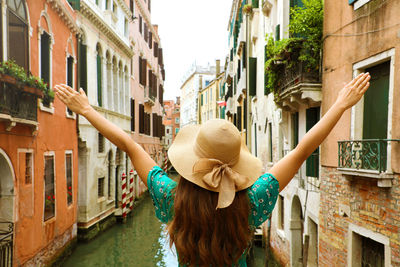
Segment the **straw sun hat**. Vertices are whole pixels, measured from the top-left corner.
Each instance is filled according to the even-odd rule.
[[[180,130],[168,151],[169,158],[173,166],[180,175],[187,180],[203,188],[219,193],[217,208],[227,208],[233,201],[235,196],[235,192],[248,188],[257,180],[261,173],[261,161],[251,154],[241,140],[241,136],[238,130],[233,124],[226,120],[220,119],[214,119],[208,121],[201,125],[190,125],[186,126]]]

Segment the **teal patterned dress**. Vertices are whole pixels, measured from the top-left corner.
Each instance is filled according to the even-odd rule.
[[[279,184],[275,177],[271,174],[267,173],[258,178],[258,180],[250,187],[247,190],[250,202],[251,212],[249,216],[249,224],[251,228],[256,228],[269,218],[274,207],[279,193]],[[149,190],[155,209],[156,216],[162,223],[167,223],[173,218],[174,196],[172,192],[175,187],[176,187],[177,183],[168,177],[166,173],[159,166],[154,166],[148,175],[147,181]],[[245,267],[247,266],[246,261],[246,250],[241,257],[237,265],[235,266]]]

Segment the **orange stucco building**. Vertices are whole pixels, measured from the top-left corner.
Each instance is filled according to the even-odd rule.
[[[358,0],[342,1],[326,0],[325,5],[323,60],[322,114],[331,107],[344,83],[349,81],[361,72],[371,73],[370,87],[360,102],[346,112],[321,147],[321,166],[319,228],[318,234],[319,244],[319,266],[400,266],[399,204],[400,198],[399,178],[400,170],[400,108],[399,104],[400,94],[399,58],[400,42],[399,36],[400,30],[400,2],[396,0]]]
[[[7,260],[15,266],[41,266],[50,262],[76,239],[76,232],[78,169],[78,161],[76,117],[56,98],[53,103],[47,105],[34,95],[20,93],[17,87],[1,80],[0,121],[0,228],[11,233],[11,244],[13,259]],[[76,88],[77,82],[77,36],[80,30],[75,23],[75,13],[66,0],[16,0],[14,1],[1,1],[3,29],[8,29],[1,34],[2,45],[1,60],[13,59],[20,65],[49,84],[50,88],[59,83],[68,83]],[[12,96],[13,92],[19,92],[15,102],[7,102],[7,98]]]

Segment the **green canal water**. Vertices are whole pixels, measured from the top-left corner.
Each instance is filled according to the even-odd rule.
[[[109,267],[118,266],[125,267],[174,267],[178,266],[177,259],[175,253],[170,250],[165,231],[165,224],[163,224],[156,219],[153,206],[150,197],[146,196],[144,200],[134,210],[132,216],[128,218],[126,224],[117,224],[90,242],[88,243],[79,243],[71,256],[63,266],[68,267]],[[248,266],[264,267],[265,260],[264,251],[262,248],[255,246],[254,253],[254,263]]]

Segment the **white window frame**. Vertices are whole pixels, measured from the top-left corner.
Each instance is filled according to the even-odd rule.
[[[65,152],[64,159],[65,173],[66,185],[67,183],[67,171],[66,158],[65,156],[67,155],[71,155],[71,181],[72,201],[69,205],[68,202],[68,196],[67,197],[67,207],[69,208],[75,206],[73,205],[75,201],[73,194],[74,196],[74,167],[73,169],[74,163],[73,154],[73,150],[66,150]],[[68,191],[67,190],[67,195],[68,193]],[[67,189],[68,190],[68,187]]]
[[[395,67],[395,48],[391,49],[361,61],[353,65],[353,77],[355,77],[366,69],[387,61],[390,61],[389,91],[389,95],[388,116],[388,120],[387,139],[392,139],[392,122],[394,89]],[[356,105],[352,107],[351,112],[351,140],[362,139],[363,119],[364,97],[356,104]],[[391,162],[391,144],[392,143],[388,142],[387,153],[387,173],[392,173]]]
[[[372,0],[357,0],[357,1],[353,3],[353,7],[355,11],[356,10],[358,9],[364,5],[371,1]]]
[[[50,35],[50,40],[51,40],[49,49],[50,49],[49,69],[50,73],[49,74],[49,87],[51,91],[52,85],[52,79],[53,75],[52,70],[52,58],[53,46],[55,42],[51,24],[50,19],[50,17],[47,12],[47,5],[46,3],[46,8],[43,10],[39,19],[38,26],[38,54],[39,75],[41,72],[41,59],[40,61],[41,55],[41,35],[45,32]],[[42,102],[42,100],[40,100],[39,105],[40,110],[52,114],[54,114],[54,109],[53,102],[50,103],[50,107],[45,107]],[[48,33],[41,25],[41,19],[43,16],[46,21],[48,26]]]
[[[361,257],[360,253],[353,251],[357,249],[361,250],[360,245],[354,237],[354,233],[364,237],[369,238],[375,241],[384,245],[384,267],[391,267],[391,253],[390,240],[388,237],[365,228],[349,223],[348,234],[348,241],[347,266],[352,267],[361,267],[361,262],[354,257]]]
[[[57,185],[57,181],[56,162],[56,156],[54,151],[48,151],[43,153],[43,174],[44,176],[45,168],[45,157],[48,156],[53,156],[54,172],[54,185],[55,207],[54,216],[46,220],[45,221],[44,214],[45,216],[44,212],[45,192],[45,180],[43,180],[43,204],[42,208],[43,212],[42,223],[44,225],[54,221],[57,217],[57,197],[58,199],[57,193],[57,189],[56,191]]]

